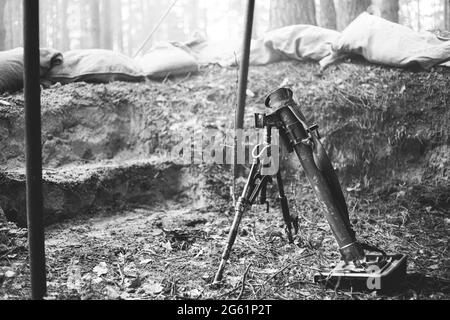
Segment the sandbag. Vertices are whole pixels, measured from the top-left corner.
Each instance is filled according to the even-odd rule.
[[[51,69],[46,78],[52,82],[59,82],[63,84],[82,81],[86,82],[101,83],[106,83],[114,81],[122,81],[135,82],[144,81],[145,79],[139,66],[134,60],[122,54],[108,50],[98,49],[82,49],[69,51],[64,53],[64,62],[61,64]]]
[[[194,57],[196,61],[199,65],[203,65],[216,64],[223,67],[226,67],[234,64],[236,59],[236,54],[241,46],[242,45],[240,39],[235,39],[231,41],[208,40],[204,37],[200,35],[196,34],[193,39],[184,44],[189,50],[190,54]]]
[[[23,63],[24,56],[23,48],[16,48],[16,49],[0,52],[0,94],[7,91],[11,92],[19,90],[23,88],[23,78],[24,68]],[[63,58],[61,53],[53,49],[45,48],[40,48],[40,76],[44,77],[52,67],[62,63]]]
[[[336,31],[310,25],[293,25],[273,30],[267,33],[260,39],[253,41],[251,48],[250,60],[250,64],[255,65],[263,65],[284,60],[311,60],[320,61],[332,53],[331,47],[332,43],[336,41],[341,34]]]
[[[198,72],[198,65],[194,57],[189,53],[189,49],[182,44],[174,43],[169,43],[167,44],[161,44],[156,46],[138,60],[139,66],[143,70],[145,75],[150,78],[159,79],[165,78],[169,76],[177,76]]]
[[[419,66],[424,69],[428,69],[434,66],[450,60],[450,41],[441,41],[433,34],[429,32],[417,32],[405,26],[400,25],[370,14],[365,12],[359,16],[343,31],[341,36],[335,42],[332,47],[333,51],[333,59],[328,60],[330,63],[335,61],[344,55],[349,54],[354,54],[361,55],[370,62],[385,65],[398,67]]]

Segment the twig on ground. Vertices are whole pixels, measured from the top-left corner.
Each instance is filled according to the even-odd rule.
[[[123,288],[124,282],[124,278],[123,273],[122,273],[120,264],[117,261],[116,263],[117,267],[119,272],[119,274],[121,278],[121,280],[120,287]]]
[[[251,262],[246,269],[246,270],[243,275],[242,280],[241,290],[237,298],[237,300],[240,300],[244,292],[245,288],[246,278],[249,271],[252,265]]]
[[[287,265],[278,271],[276,272],[267,279],[264,282],[256,291],[255,294],[255,298],[257,295],[265,285],[273,279],[278,275],[285,271],[287,269],[295,265],[295,264],[291,264],[293,263]]]
[[[240,288],[240,286],[238,285],[236,286],[232,289],[218,296],[219,297],[227,296],[231,294],[236,291],[236,290]]]
[[[264,281],[264,282],[256,291],[254,296],[257,297],[257,295],[265,285],[273,279],[278,275],[282,273],[287,269],[298,265],[298,263],[290,263],[278,271],[276,272]],[[301,259],[302,259],[312,255],[313,254],[308,254],[301,257],[298,258]]]

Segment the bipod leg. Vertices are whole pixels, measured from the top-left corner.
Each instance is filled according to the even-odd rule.
[[[291,217],[289,210],[288,201],[285,194],[284,187],[280,171],[277,171],[277,184],[279,192],[279,198],[283,219],[286,226],[286,232],[289,242],[294,243],[292,231],[293,228],[296,235],[298,231],[298,217]]]
[[[218,270],[215,276],[214,281],[215,284],[219,283],[222,279],[225,266],[228,260],[237,235],[240,223],[245,210],[249,207],[252,203],[250,199],[254,198],[256,190],[260,188],[259,184],[255,187],[255,183],[258,173],[259,161],[254,161],[250,171],[250,173],[243,191],[241,196],[236,204],[235,210],[235,214],[233,222],[230,230],[228,236],[227,244],[223,252]]]

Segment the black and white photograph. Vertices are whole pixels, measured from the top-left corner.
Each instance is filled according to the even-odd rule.
[[[450,0],[0,0],[0,300],[117,301],[144,300],[168,305],[159,311],[176,318],[254,317],[271,318],[283,311],[282,303],[334,300],[450,300]]]

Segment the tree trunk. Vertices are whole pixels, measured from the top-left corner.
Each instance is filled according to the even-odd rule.
[[[60,19],[61,27],[61,49],[62,51],[66,51],[70,49],[70,43],[69,30],[67,25],[68,17],[68,0],[62,0],[61,7],[61,21]]]
[[[102,3],[101,13],[102,19],[101,35],[102,41],[102,48],[112,50],[113,48],[112,33],[111,12],[111,0],[103,0]]]
[[[48,7],[46,1],[41,0],[39,4],[39,20],[40,46],[43,47],[47,46],[47,24],[46,26],[47,20],[47,11]]]
[[[397,23],[399,22],[399,0],[372,0],[372,4],[377,7],[381,17],[387,20]]]
[[[50,9],[52,25],[51,32],[51,47],[53,48],[57,48],[59,44],[59,40],[58,42],[60,36],[59,31],[59,23],[58,19],[60,15],[61,9],[61,2],[59,0],[52,2],[51,11]]]
[[[371,4],[371,0],[337,0],[337,22],[338,30],[342,30],[346,28],[353,20],[363,12],[367,10],[367,9]]]
[[[100,15],[100,1],[98,0],[88,0],[89,5],[90,17],[90,23],[91,43],[90,47],[94,48],[98,48],[101,46]]]
[[[9,36],[11,44],[10,48],[14,48],[18,47],[23,46],[23,37],[18,35],[23,35],[23,20],[22,22],[23,6],[22,1],[7,1],[7,6],[9,7],[8,13],[10,16],[11,25],[10,32]]]
[[[113,17],[114,33],[115,41],[117,45],[117,49],[121,52],[123,52],[124,48],[123,41],[123,32],[122,28],[123,28],[122,8],[122,4],[121,0],[114,0],[113,5],[113,12],[112,12],[114,19]]]
[[[421,29],[421,11],[420,0],[417,0],[417,21],[418,25],[417,23],[418,31],[422,30]]]
[[[450,0],[443,0],[444,2],[444,26],[445,30],[449,31],[450,29]]]
[[[275,29],[286,26],[298,24],[304,24],[317,25],[316,19],[315,0],[271,0],[270,5],[270,29]]]
[[[4,21],[6,29],[5,42],[5,48],[9,49],[14,48],[14,36],[13,38],[14,30],[14,21],[15,17],[14,4],[10,1],[4,1],[8,3],[7,4],[5,10],[4,17]]]
[[[325,28],[332,29],[337,29],[337,19],[335,6],[333,0],[320,0],[320,26]]]
[[[127,27],[127,45],[128,55],[132,56],[135,53],[133,52],[135,43],[133,36],[133,16],[132,12],[133,12],[132,8],[133,8],[131,0],[127,0],[126,4],[128,12]]]
[[[197,0],[192,0],[190,4],[189,17],[189,37],[191,37],[196,30],[197,32],[198,27],[199,19],[198,15],[200,7],[199,6],[199,1]]]
[[[5,9],[7,0],[0,0],[0,51],[4,51],[6,48],[6,28],[5,13]]]

